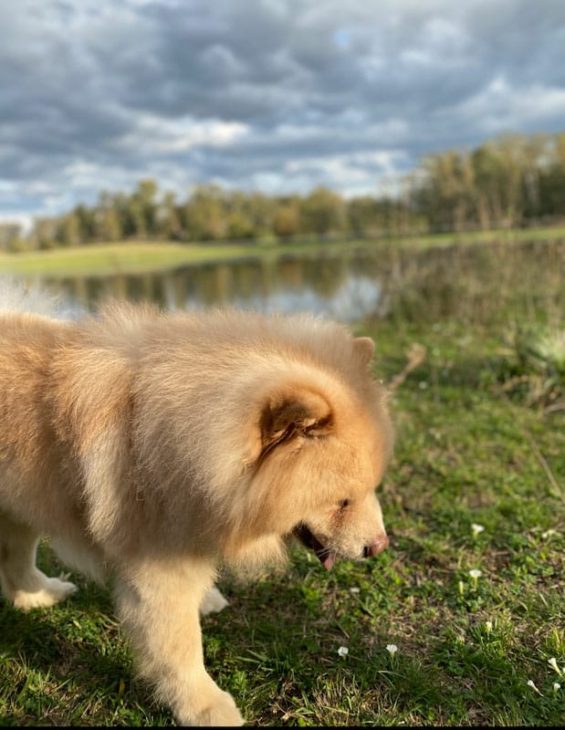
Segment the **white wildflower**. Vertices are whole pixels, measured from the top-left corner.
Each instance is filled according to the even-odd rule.
[[[388,644],[386,647],[386,649],[392,657],[393,655],[397,653],[398,649],[398,647],[394,644]]]
[[[543,696],[542,694],[536,686],[534,682],[532,680],[528,680],[526,684],[530,687],[537,693],[541,696]]]
[[[493,622],[489,620],[485,622],[485,628],[487,633],[491,633],[493,628]]]
[[[470,577],[475,581],[482,576],[482,571],[478,569],[471,569],[469,572]]]
[[[563,672],[562,671],[559,667],[557,663],[557,661],[555,657],[553,657],[548,660],[548,663],[554,670],[559,676],[563,676]]]
[[[484,526],[480,524],[474,523],[472,523],[471,526],[473,536],[475,537],[484,531]]]
[[[348,648],[344,646],[340,646],[337,652],[340,657],[345,657],[348,655],[349,651],[349,649]]]
[[[556,681],[553,685],[553,690],[556,692],[561,689],[561,685],[557,682]]]
[[[358,587],[351,587],[349,590],[351,594],[359,594],[360,592],[360,588]]]

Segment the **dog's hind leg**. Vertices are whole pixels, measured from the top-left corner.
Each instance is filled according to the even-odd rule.
[[[60,602],[77,590],[75,584],[56,578],[50,578],[43,574],[35,565],[37,545],[39,540],[37,533],[27,526],[14,521],[0,513],[0,582],[4,596],[17,608],[27,610],[38,607],[48,607]]]

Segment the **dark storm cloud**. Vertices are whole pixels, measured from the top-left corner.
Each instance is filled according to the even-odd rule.
[[[228,185],[265,188],[271,191],[302,190],[323,182],[349,193],[372,189],[412,166],[422,154],[449,146],[471,145],[502,131],[556,131],[565,125],[565,4],[559,0],[503,0],[454,3],[449,0],[348,0],[246,0],[169,0],[113,2],[109,0],[22,0],[0,6],[0,212],[57,211],[78,200],[91,200],[100,188],[129,188],[141,176],[156,176],[162,184],[179,190],[197,182],[213,179]]]

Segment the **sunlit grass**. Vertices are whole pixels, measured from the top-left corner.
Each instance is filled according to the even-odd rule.
[[[405,348],[416,336],[431,353],[422,369],[411,374],[398,392],[395,407],[398,432],[397,454],[380,493],[393,547],[378,559],[358,564],[342,562],[328,575],[313,558],[297,548],[289,574],[268,576],[248,586],[226,578],[223,585],[232,605],[223,613],[205,620],[207,666],[223,687],[233,692],[248,719],[265,724],[559,724],[565,711],[564,693],[552,689],[557,676],[548,661],[565,664],[562,591],[565,512],[525,434],[529,434],[562,485],[565,472],[565,419],[557,413],[549,423],[539,411],[511,403],[494,388],[480,386],[483,370],[490,368],[491,349],[476,335],[461,341],[452,325],[435,332],[380,325],[367,328],[381,346],[380,372],[391,376],[400,366]],[[168,712],[155,706],[149,688],[133,680],[130,653],[114,620],[109,595],[79,580],[81,594],[53,610],[23,615],[2,604],[0,611],[0,721],[5,723],[142,724],[172,722]],[[51,556],[44,550],[41,564],[55,571]],[[465,364],[470,356],[476,366],[471,374]]]
[[[504,256],[480,269],[469,260],[442,281],[438,269],[417,263],[409,292],[400,283],[384,319],[367,320],[357,331],[373,336],[377,344],[376,373],[388,381],[403,368],[406,352],[415,341],[426,347],[426,361],[403,382],[392,401],[398,437],[395,458],[379,492],[392,546],[378,558],[360,563],[338,562],[333,572],[326,573],[313,556],[296,547],[287,574],[266,574],[257,582],[245,584],[226,574],[221,585],[231,604],[223,613],[204,619],[205,652],[209,671],[224,689],[231,691],[249,722],[265,725],[562,725],[565,711],[565,635],[563,600],[565,535],[565,411],[552,410],[504,387],[515,364],[516,351],[510,345],[517,320],[526,331],[537,332],[546,357],[561,353],[558,337],[563,294],[559,285],[564,260],[554,251],[551,268],[532,250],[529,258]],[[0,603],[0,724],[171,725],[171,713],[155,704],[149,687],[134,679],[131,655],[115,620],[109,593],[76,578],[82,590],[64,605],[24,615]],[[52,573],[60,571],[48,549],[42,549],[41,566]]]

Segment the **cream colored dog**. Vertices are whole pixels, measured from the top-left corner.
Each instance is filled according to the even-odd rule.
[[[7,309],[0,313],[0,578],[4,596],[20,609],[49,606],[74,593],[74,584],[45,576],[34,564],[39,535],[48,535],[63,561],[101,581],[109,573],[114,576],[117,609],[135,650],[139,668],[183,725],[239,725],[243,720],[231,696],[219,689],[203,667],[199,614],[222,609],[227,602],[213,586],[216,568],[223,563],[244,566],[283,558],[288,536],[297,535],[329,569],[337,554],[356,559],[379,553],[388,543],[375,490],[392,450],[392,433],[383,390],[369,375],[373,344],[368,338],[353,338],[344,327],[307,316],[271,317],[233,311],[164,314],[149,306],[118,304],[105,306],[98,315],[75,322]]]

